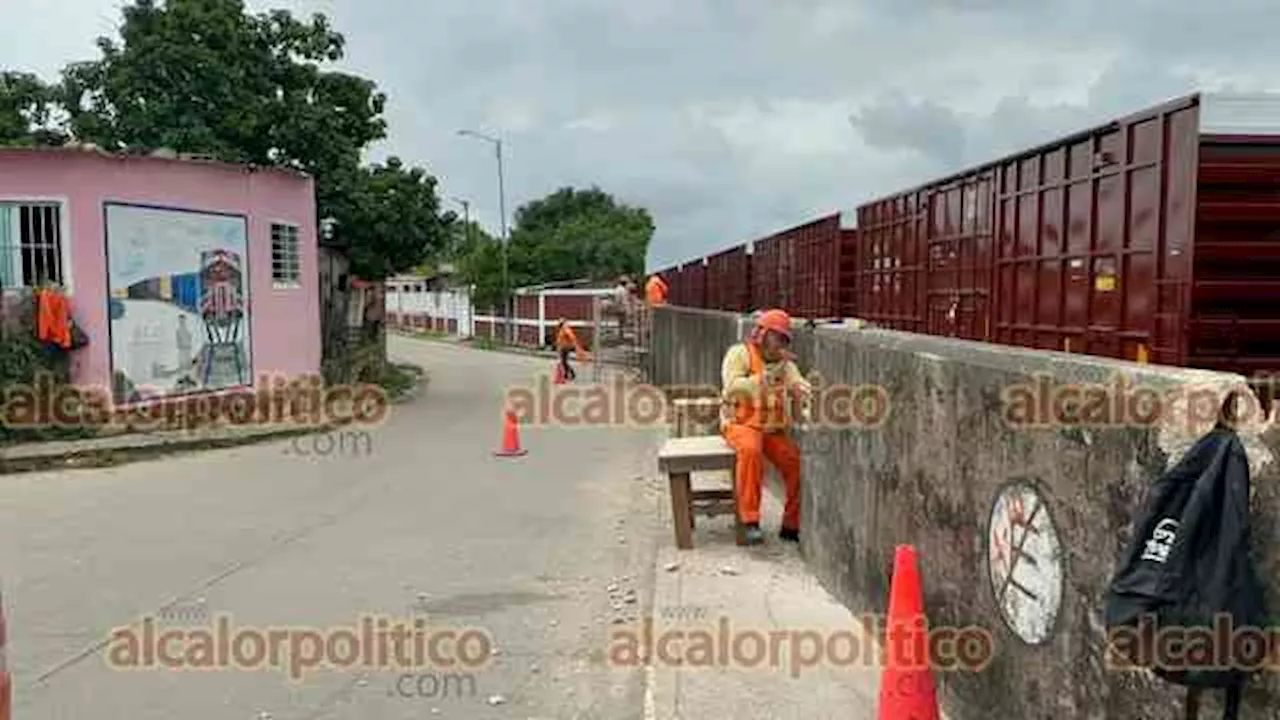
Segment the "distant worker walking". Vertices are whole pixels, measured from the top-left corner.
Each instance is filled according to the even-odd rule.
[[[580,359],[585,352],[576,334],[565,318],[561,317],[558,321],[556,328],[556,338],[555,343],[560,359],[561,369],[566,380],[571,381],[576,378],[576,374],[569,362],[570,354],[576,352]]]
[[[669,286],[659,273],[654,273],[647,282],[645,288],[647,303],[652,307],[666,304],[669,290]]]
[[[761,313],[749,338],[728,348],[722,363],[723,397],[731,415],[722,422],[723,437],[737,452],[736,473],[737,513],[744,530],[742,543],[754,545],[763,541],[760,523],[761,490],[767,458],[778,470],[785,485],[785,505],[780,536],[783,540],[798,542],[800,526],[800,488],[801,460],[799,448],[789,434],[794,406],[798,403],[802,420],[809,416],[811,385],[801,374],[788,349],[791,337],[791,319],[785,311],[774,309]]]

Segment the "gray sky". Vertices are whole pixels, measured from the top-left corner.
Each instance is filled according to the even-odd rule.
[[[1280,54],[1273,37],[1280,18],[1277,0],[539,0],[249,0],[250,7],[326,12],[349,40],[346,68],[373,78],[389,96],[390,137],[373,153],[376,160],[392,152],[437,174],[445,194],[468,198],[483,225],[498,230],[497,181],[491,146],[456,136],[459,127],[478,129],[507,139],[507,211],[562,186],[597,184],[622,200],[650,208],[658,225],[648,262],[658,268],[728,247],[997,156],[1197,89],[1272,90]],[[114,31],[120,3],[107,0],[0,0],[5,16],[23,21],[0,24],[0,66],[30,69],[50,78],[67,61],[95,56],[94,37]]]

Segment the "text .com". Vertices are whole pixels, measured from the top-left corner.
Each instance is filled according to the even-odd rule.
[[[373,437],[368,431],[333,431],[335,432],[295,436],[289,442],[285,452],[289,455],[307,458],[365,457],[373,455]]]

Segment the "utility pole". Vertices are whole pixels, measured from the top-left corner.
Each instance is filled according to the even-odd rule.
[[[470,204],[467,200],[455,197],[450,197],[452,201],[460,204],[463,210],[464,218],[464,237],[467,243],[469,249],[472,238],[471,225],[469,217],[469,208]]]
[[[502,282],[502,292],[504,300],[504,312],[509,343],[514,342],[515,335],[512,320],[509,278],[508,249],[509,239],[505,206],[505,190],[502,147],[503,143],[501,139],[470,130],[463,129],[458,131],[458,135],[471,137],[485,141],[494,145],[497,164],[498,188],[498,197],[500,209],[501,232]]]

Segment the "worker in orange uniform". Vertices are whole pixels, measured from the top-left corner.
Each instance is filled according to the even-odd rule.
[[[559,318],[556,328],[556,338],[555,342],[565,379],[571,381],[576,378],[576,374],[569,363],[570,354],[576,352],[579,358],[582,358],[585,352],[576,334],[565,318]]]
[[[645,288],[647,303],[652,307],[666,304],[669,287],[664,279],[662,278],[660,273],[654,273],[647,282]]]
[[[785,505],[780,536],[785,541],[799,542],[800,523],[800,483],[801,461],[799,448],[789,434],[794,408],[798,407],[802,421],[808,417],[812,387],[799,371],[788,348],[791,340],[791,319],[785,311],[774,309],[761,313],[748,339],[727,349],[722,365],[723,396],[730,412],[722,423],[723,436],[737,452],[736,472],[737,514],[743,529],[742,543],[754,545],[764,540],[760,527],[760,505],[766,458],[774,465],[782,476],[785,488]]]

